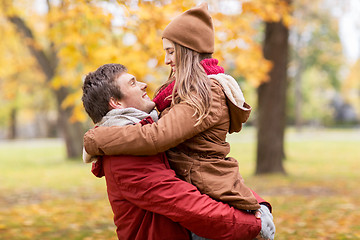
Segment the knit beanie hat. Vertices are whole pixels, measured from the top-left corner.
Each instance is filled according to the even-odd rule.
[[[200,53],[214,53],[214,31],[213,26],[212,19],[208,11],[208,7],[207,3],[203,3],[196,7],[186,11],[171,21],[165,29],[163,33],[162,38],[166,38],[176,43],[191,49]]]

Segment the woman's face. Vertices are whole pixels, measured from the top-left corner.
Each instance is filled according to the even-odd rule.
[[[176,68],[175,63],[175,47],[173,42],[165,38],[163,38],[163,48],[165,51],[165,64],[171,66],[173,72],[175,72]]]

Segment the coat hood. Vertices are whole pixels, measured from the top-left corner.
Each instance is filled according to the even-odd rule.
[[[238,132],[242,129],[242,124],[246,122],[248,119],[251,111],[251,107],[246,103],[242,92],[239,85],[234,78],[226,74],[219,73],[221,74],[208,75],[208,77],[215,80],[220,83],[224,92],[226,96],[226,100],[229,110],[230,122],[230,126],[228,131],[229,133]]]

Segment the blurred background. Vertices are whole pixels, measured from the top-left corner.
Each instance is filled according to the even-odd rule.
[[[161,34],[166,25],[177,15],[201,2],[208,2],[215,29],[215,57],[230,75],[236,79],[243,90],[246,100],[254,109],[242,132],[228,136],[232,148],[231,155],[239,159],[240,169],[248,185],[273,204],[278,239],[360,239],[360,213],[355,213],[359,202],[358,197],[360,193],[356,184],[360,179],[357,169],[360,157],[360,0],[355,0],[164,0],[76,0],[0,0],[0,7],[0,198],[0,239],[116,239],[111,210],[107,201],[105,182],[91,175],[89,166],[81,162],[83,133],[93,125],[82,106],[82,82],[85,75],[106,63],[122,63],[140,80],[147,83],[150,97],[167,78],[170,70],[164,63]]]

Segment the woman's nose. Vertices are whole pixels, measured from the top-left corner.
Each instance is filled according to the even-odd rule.
[[[165,56],[165,64],[167,65],[171,63],[171,61],[169,57],[167,56]]]

